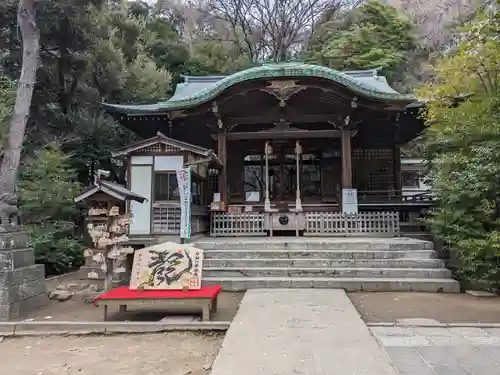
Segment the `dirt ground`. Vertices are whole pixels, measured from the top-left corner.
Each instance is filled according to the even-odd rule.
[[[443,323],[500,323],[500,297],[477,298],[464,293],[456,294],[426,293],[398,293],[394,292],[388,293],[348,293],[349,297],[361,315],[365,322],[394,322],[398,319],[417,318],[433,319]]]
[[[47,305],[27,315],[22,316],[16,319],[18,321],[23,321],[28,319],[38,321],[103,321],[103,307],[96,307],[89,303],[85,303],[82,298],[74,295],[73,299],[62,302],[59,302],[51,299]],[[232,321],[240,303],[244,293],[236,293],[222,292],[218,298],[218,305],[217,312],[211,316],[213,321]],[[139,309],[131,308],[131,310],[123,314],[119,314],[118,310],[114,311],[110,309],[108,315],[108,320],[123,321],[158,321],[167,316],[174,316],[162,311],[152,311],[145,309]]]
[[[16,375],[100,375],[104,374],[135,375],[143,374],[154,375],[207,375],[220,348],[223,338],[222,334],[212,334],[180,333],[172,332],[164,334],[101,336],[35,337],[18,338],[6,339],[0,343],[0,373]]]

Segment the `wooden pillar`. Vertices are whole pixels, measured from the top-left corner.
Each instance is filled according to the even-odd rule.
[[[224,202],[225,207],[227,207],[228,201],[227,176],[227,140],[226,133],[219,133],[217,138],[218,146],[218,150],[217,154],[223,166],[219,172],[219,182],[218,180],[219,187],[219,191],[221,195],[221,201]]]
[[[402,186],[401,165],[401,159],[400,146],[396,144],[395,144],[393,148],[393,158],[394,180],[394,187],[396,191],[396,195],[401,195]]]
[[[351,143],[351,131],[344,129],[341,132],[342,166],[342,188],[349,189],[347,188],[352,188],[352,166]]]

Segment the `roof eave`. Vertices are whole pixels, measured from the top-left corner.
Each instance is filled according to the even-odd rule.
[[[154,115],[165,114],[171,111],[190,108],[197,106],[212,100],[230,87],[242,82],[260,78],[273,79],[292,77],[300,77],[323,78],[344,86],[348,90],[352,91],[356,95],[363,96],[375,99],[396,102],[412,102],[417,99],[412,95],[408,95],[378,91],[362,83],[358,82],[354,78],[343,72],[337,71],[326,67],[302,64],[278,64],[274,67],[264,66],[258,67],[245,70],[226,77],[217,82],[214,86],[204,89],[184,99],[172,101],[161,102],[151,105],[125,106],[103,103],[103,105],[108,112],[130,116],[150,114]]]

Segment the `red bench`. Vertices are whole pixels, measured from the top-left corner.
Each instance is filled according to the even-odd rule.
[[[198,290],[190,290],[186,292],[179,290],[147,290],[141,291],[135,290],[131,290],[126,286],[113,289],[94,298],[93,302],[95,306],[104,306],[104,320],[108,319],[108,307],[118,307],[120,312],[126,312],[128,306],[149,306],[157,308],[173,309],[180,310],[184,308],[187,310],[200,309],[202,313],[202,320],[210,320],[211,314],[215,312],[217,308],[217,298],[222,288],[218,285],[214,286],[205,286]]]

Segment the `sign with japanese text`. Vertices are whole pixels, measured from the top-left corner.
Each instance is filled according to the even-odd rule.
[[[345,214],[353,214],[358,213],[358,204],[357,189],[342,189],[342,213]]]
[[[184,239],[189,239],[191,234],[191,170],[189,167],[177,170],[177,177],[180,199],[181,210],[180,231],[180,237]]]

